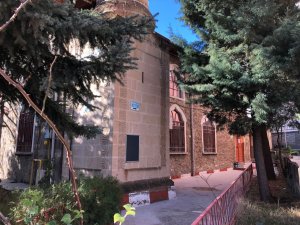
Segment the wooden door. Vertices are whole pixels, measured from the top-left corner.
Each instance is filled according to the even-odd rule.
[[[235,140],[236,152],[236,161],[239,162],[243,162],[245,161],[244,152],[244,137],[242,136],[236,136]]]

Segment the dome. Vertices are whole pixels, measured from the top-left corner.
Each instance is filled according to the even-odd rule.
[[[96,10],[103,13],[106,13],[113,17],[116,16],[124,16],[124,17],[137,15],[144,16],[151,16],[151,14],[149,10],[148,0],[97,0],[96,5]]]

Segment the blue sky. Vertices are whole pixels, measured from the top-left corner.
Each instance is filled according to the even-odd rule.
[[[156,27],[157,25],[156,31],[166,37],[169,38],[169,28],[171,27],[174,33],[180,35],[190,42],[196,40],[196,37],[190,29],[183,24],[185,23],[179,20],[181,16],[180,9],[180,5],[178,1],[174,0],[149,0],[149,5],[151,13],[154,14],[159,13],[159,14],[156,18],[157,22]]]

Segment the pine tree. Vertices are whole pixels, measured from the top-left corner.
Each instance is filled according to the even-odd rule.
[[[271,195],[269,190],[262,148],[264,132],[275,122],[282,108],[288,108],[290,115],[287,119],[292,119],[300,107],[300,94],[298,86],[300,75],[299,61],[300,57],[299,26],[297,21],[300,15],[299,10],[295,5],[297,1],[269,0],[229,0],[225,1],[213,0],[181,0],[184,19],[201,38],[205,45],[204,51],[200,54],[198,44],[190,45],[184,44],[182,55],[182,73],[190,74],[183,82],[184,87],[194,96],[194,101],[210,109],[207,116],[221,125],[228,126],[230,133],[239,134],[253,133],[255,157],[258,173],[258,180],[260,189],[261,199],[265,201],[271,201]]]
[[[0,33],[0,68],[4,69],[16,81],[22,83],[26,91],[41,109],[45,103],[44,111],[56,124],[59,129],[65,131],[70,137],[74,136],[83,135],[89,138],[99,132],[98,127],[78,124],[65,110],[65,104],[74,105],[82,104],[92,110],[97,110],[90,102],[96,97],[91,90],[91,84],[107,81],[107,82],[119,80],[128,69],[135,68],[135,59],[130,56],[132,40],[141,40],[148,31],[151,25],[150,20],[153,18],[140,18],[136,17],[126,18],[117,17],[110,19],[94,11],[76,9],[70,1],[38,0],[31,0],[29,4],[19,12],[15,20]],[[2,78],[0,78],[0,93],[2,102],[19,103],[25,102],[22,96]],[[3,24],[10,19],[14,11],[19,6],[20,1],[14,0],[0,1],[0,24]],[[88,45],[96,54],[83,58],[76,57],[71,51],[70,44],[76,42],[81,50]],[[59,96],[58,101],[53,98],[54,92]]]

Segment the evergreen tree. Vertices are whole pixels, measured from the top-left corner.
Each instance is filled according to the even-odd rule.
[[[120,80],[123,74],[129,69],[135,68],[135,59],[130,56],[132,40],[141,40],[150,28],[152,18],[140,18],[136,17],[126,18],[117,17],[112,19],[106,18],[95,11],[83,10],[77,10],[70,1],[40,0],[31,0],[29,4],[19,12],[15,20],[0,33],[0,68],[4,69],[14,80],[23,84],[26,91],[41,109],[45,103],[44,111],[56,124],[59,129],[65,131],[70,137],[79,135],[83,135],[89,138],[99,132],[98,127],[78,124],[64,109],[66,101],[70,106],[81,104],[92,110],[96,109],[90,102],[96,97],[91,90],[91,84],[103,81],[113,81]],[[22,96],[2,78],[0,78],[0,93],[2,102],[20,103],[24,102]],[[8,21],[21,2],[16,0],[0,1],[0,25]],[[88,45],[95,53],[82,59],[71,52],[70,43],[76,43],[81,50]],[[58,94],[58,101],[53,98],[54,92]]]
[[[262,139],[267,128],[274,124],[282,108],[288,108],[290,115],[287,119],[293,119],[293,115],[300,110],[300,91],[298,85],[300,77],[299,59],[300,49],[300,32],[298,23],[299,17],[299,10],[295,5],[297,1],[277,0],[228,0],[224,1],[216,0],[180,0],[185,20],[202,39],[206,45],[202,54],[199,50],[199,44],[189,45],[183,43],[184,48],[182,54],[182,72],[190,75],[183,82],[186,89],[194,96],[193,100],[209,109],[208,117],[219,124],[228,126],[231,134],[245,134],[249,132],[253,134],[255,156],[258,173],[258,180],[260,189],[261,199],[268,202],[271,198],[268,185],[262,148],[264,144]]]

